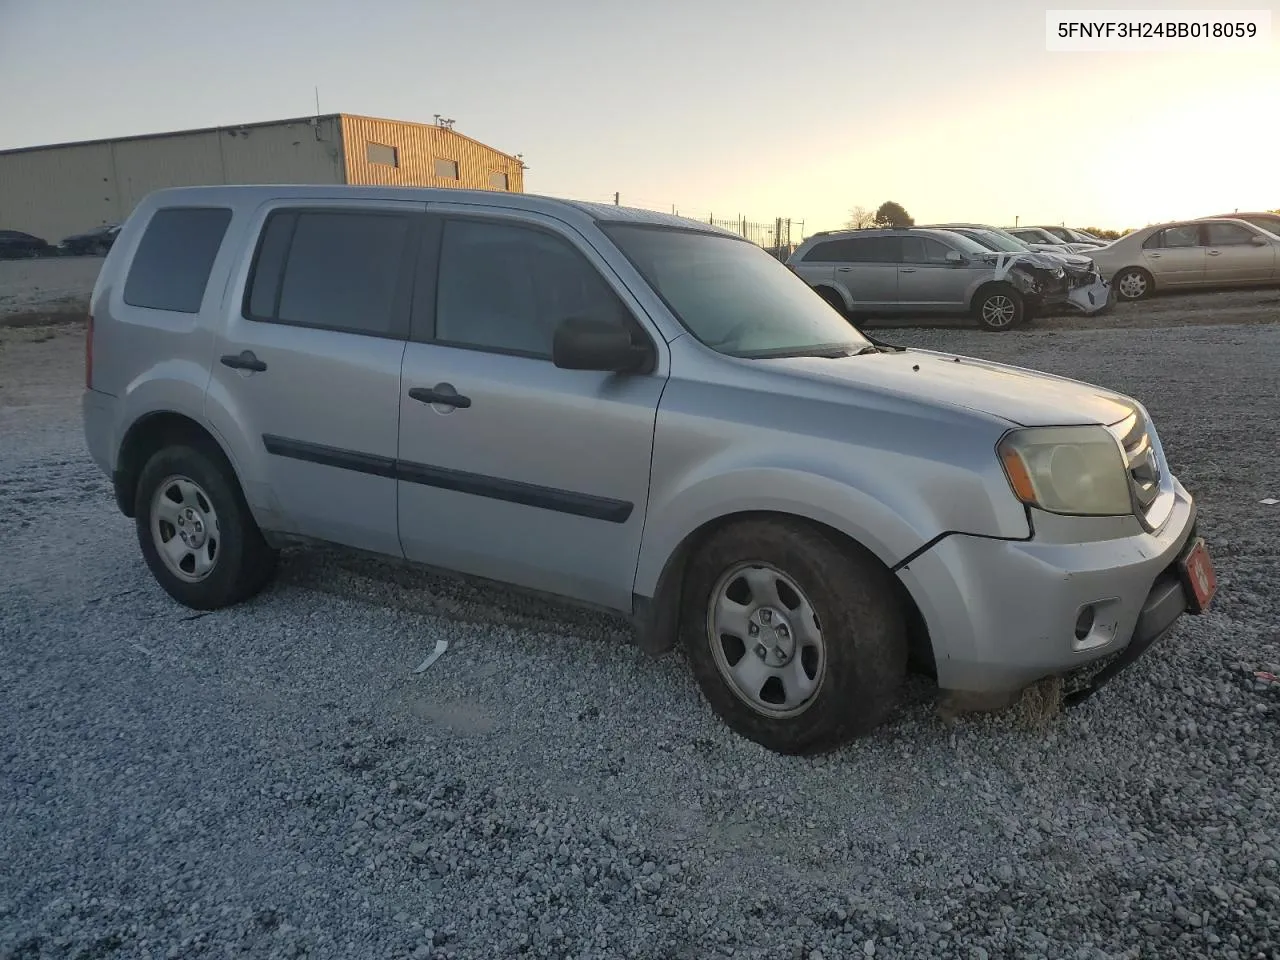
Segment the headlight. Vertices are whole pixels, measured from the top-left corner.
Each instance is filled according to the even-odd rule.
[[[1133,514],[1133,509],[1123,457],[1118,441],[1102,426],[1070,426],[1022,429],[1007,434],[998,445],[998,453],[1013,491],[1022,502],[1055,513],[1073,515],[1113,516]]]

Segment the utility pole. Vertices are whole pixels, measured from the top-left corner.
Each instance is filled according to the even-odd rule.
[[[316,116],[318,117],[320,114],[320,103],[318,89],[318,84],[315,88],[315,98]]]
[[[615,205],[620,205],[620,193],[615,191],[614,198]]]
[[[1016,214],[1015,217],[1015,227],[1017,227],[1019,223],[1019,218]]]

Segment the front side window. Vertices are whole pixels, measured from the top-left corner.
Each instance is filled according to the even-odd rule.
[[[132,260],[123,293],[124,302],[132,306],[191,314],[199,312],[213,264],[232,216],[231,210],[224,208],[169,208],[159,210],[152,216]]]
[[[676,318],[697,340],[721,353],[737,357],[762,358],[822,353],[858,352],[872,344],[816,294],[804,281],[764,250],[742,239],[686,229],[606,222],[601,227],[666,303]]]
[[[555,330],[565,319],[582,317],[613,322],[635,331],[635,323],[624,304],[591,263],[567,241],[544,230],[513,224],[487,221],[449,220],[444,224],[439,260],[434,338],[438,343],[550,359]]]
[[[394,315],[395,294],[409,229],[409,217],[397,213],[289,210],[273,213],[268,219],[259,244],[246,301],[246,316],[253,319],[379,336],[393,336],[397,326]]]
[[[1207,244],[1211,246],[1250,245],[1255,234],[1243,227],[1236,224],[1224,223],[1206,223]]]
[[[948,264],[947,253],[951,251],[950,247],[931,237],[920,235],[910,235],[902,238],[903,262],[915,264]]]

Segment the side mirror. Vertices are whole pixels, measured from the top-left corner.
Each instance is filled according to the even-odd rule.
[[[552,358],[555,366],[564,369],[615,372],[634,372],[645,366],[650,358],[650,350],[634,345],[628,330],[620,324],[588,317],[572,317],[560,322],[554,333]]]
[[[947,262],[954,264],[959,264],[964,262],[964,258],[960,252],[955,250],[948,250],[945,255]]]
[[[1265,246],[1269,245],[1269,241],[1264,237],[1256,235],[1253,235],[1250,241],[1252,245],[1259,246]]]

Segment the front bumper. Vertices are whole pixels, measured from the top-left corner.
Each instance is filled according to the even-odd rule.
[[[1066,673],[1132,648],[1135,655],[1168,633],[1188,607],[1180,583],[1172,590],[1169,577],[1177,581],[1176,564],[1195,527],[1195,503],[1179,482],[1174,484],[1174,509],[1159,531],[1085,543],[996,540],[953,533],[898,572],[915,600],[929,630],[940,689],[987,693],[1013,691],[1044,677]],[[1094,609],[1093,627],[1082,640],[1076,637],[1077,617],[1087,605]]]

